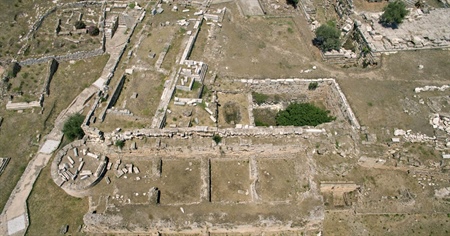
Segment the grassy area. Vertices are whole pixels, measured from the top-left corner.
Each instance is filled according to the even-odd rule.
[[[11,160],[3,173],[0,177],[0,209],[2,210],[7,201],[10,194],[26,167],[28,162],[37,150],[38,149],[36,135],[44,130],[42,115],[37,115],[28,111],[21,114],[11,111],[5,111],[3,108],[0,113],[4,120],[0,130],[0,156],[5,157],[11,157]]]
[[[82,199],[73,197],[66,193],[54,183],[50,175],[50,164],[42,170],[27,201],[30,220],[30,225],[27,232],[27,235],[58,235],[63,225],[69,225],[68,234],[73,235],[80,235],[83,233],[78,233],[78,227],[83,224],[83,216],[88,210],[88,202],[87,198]]]
[[[254,109],[253,112],[255,119],[255,125],[258,126],[276,126],[276,122],[275,118],[278,111],[269,109]]]
[[[0,109],[0,114],[4,119],[3,123],[0,130],[0,156],[5,157],[12,157],[5,171],[0,177],[0,208],[3,208],[10,194],[26,167],[29,161],[35,154],[38,149],[39,143],[37,138],[40,134],[40,139],[52,129],[56,118],[61,111],[66,108],[81,91],[95,81],[100,75],[101,69],[86,70],[87,67],[96,68],[102,68],[106,63],[109,56],[105,55],[89,59],[82,61],[78,61],[73,64],[66,62],[60,63],[58,70],[55,75],[50,86],[50,95],[45,98],[43,114],[37,114],[40,109],[26,110],[22,113]]]

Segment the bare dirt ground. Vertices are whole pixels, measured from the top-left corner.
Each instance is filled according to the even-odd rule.
[[[210,26],[203,27],[200,33],[198,44],[203,45],[203,40],[207,40],[205,49],[203,55],[196,50],[201,50],[203,46],[195,47],[192,54],[195,59],[203,60],[217,70],[221,75],[247,77],[278,77],[299,76],[301,70],[305,70],[311,68],[311,56],[307,47],[310,43],[301,39],[301,36],[295,22],[290,17],[282,18],[272,18],[250,17],[244,18],[240,16],[236,7],[235,3],[222,4],[228,8],[224,18],[223,27],[215,27],[215,32],[212,39],[207,39],[208,31],[211,30]]]

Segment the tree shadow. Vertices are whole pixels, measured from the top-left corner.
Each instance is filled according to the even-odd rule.
[[[289,5],[293,6],[295,10],[296,8],[297,10],[298,5],[298,1],[292,0],[286,0],[286,3]]]
[[[378,23],[382,25],[383,27],[387,28],[391,28],[395,30],[396,29],[398,29],[399,24],[395,23],[387,23],[380,20]]]

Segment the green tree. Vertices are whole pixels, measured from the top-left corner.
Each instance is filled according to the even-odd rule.
[[[333,22],[329,22],[326,24],[324,24],[317,28],[315,32],[316,33],[316,37],[314,40],[314,44],[324,52],[333,50],[339,50],[341,45],[340,38],[340,30],[336,28],[335,24]]]
[[[277,125],[282,126],[288,126],[292,125],[295,126],[316,126],[320,124],[329,122],[335,120],[335,117],[329,115],[329,111],[324,110],[313,105],[309,103],[292,103],[284,110],[279,111],[276,117],[276,121]]]
[[[77,113],[69,117],[67,121],[64,123],[63,130],[62,130],[65,136],[71,141],[75,140],[76,139],[80,139],[84,136],[84,132],[81,126],[84,120],[84,116],[81,116],[83,115]]]
[[[397,0],[395,2],[391,2],[384,8],[384,12],[381,16],[380,19],[380,23],[384,25],[385,26],[389,26],[394,28],[398,27],[396,26],[401,23],[408,13],[408,11],[404,2]]]

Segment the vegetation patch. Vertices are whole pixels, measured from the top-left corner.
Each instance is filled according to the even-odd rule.
[[[65,136],[71,141],[72,141],[76,139],[80,139],[84,136],[84,132],[81,127],[82,124],[84,120],[84,116],[81,116],[83,115],[77,113],[69,117],[69,118],[65,123],[62,130]]]
[[[125,143],[123,140],[118,140],[115,142],[115,146],[116,146],[121,149],[124,147]]]
[[[276,117],[276,121],[277,125],[282,126],[316,126],[320,124],[329,122],[335,120],[335,117],[329,115],[329,111],[321,109],[312,104],[308,103],[291,103],[286,109],[279,112]]]
[[[276,122],[275,118],[277,114],[277,110],[269,109],[255,109],[254,108],[253,113],[255,120],[255,125],[258,126],[276,126]]]
[[[397,25],[402,23],[404,19],[408,13],[408,11],[404,2],[397,0],[395,2],[391,2],[384,8],[384,12],[381,16],[380,19],[380,23],[388,27],[397,28]]]
[[[318,86],[318,82],[311,82],[310,84],[309,82],[308,89],[309,90],[315,90]]]
[[[316,33],[316,37],[314,40],[314,44],[324,52],[334,50],[339,50],[341,46],[340,37],[340,31],[336,26],[335,22],[331,21],[330,21],[326,23],[328,24],[324,24],[317,28],[315,32]]]
[[[215,134],[212,139],[213,139],[213,141],[217,144],[218,144],[222,141],[222,137],[220,135],[216,134]]]
[[[266,102],[269,97],[268,95],[260,93],[254,92],[252,94],[254,102],[255,102],[259,105],[260,105]]]

